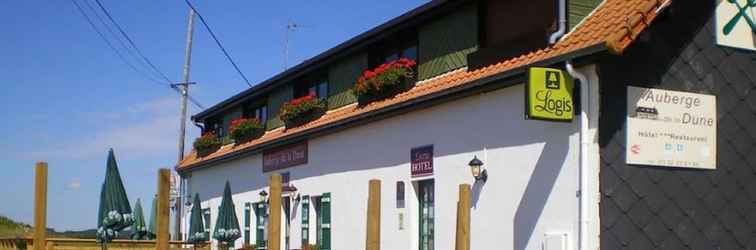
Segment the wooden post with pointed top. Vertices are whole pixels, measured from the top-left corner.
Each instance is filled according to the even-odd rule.
[[[44,250],[46,246],[47,230],[46,226],[47,210],[47,190],[48,166],[46,162],[37,162],[35,168],[35,184],[34,227],[34,233],[33,250]]]
[[[158,190],[157,215],[156,250],[169,250],[169,218],[170,214],[169,201],[169,192],[170,178],[171,174],[169,169],[159,169],[158,174]]]
[[[366,243],[366,250],[380,250],[380,228],[381,208],[380,204],[381,198],[381,184],[380,180],[373,179],[369,181],[368,206],[367,210]]]
[[[459,187],[459,200],[457,204],[457,220],[456,231],[455,246],[455,250],[470,250],[470,184],[461,184]]]
[[[281,195],[282,191],[282,178],[280,174],[275,173],[270,176],[270,184],[269,210],[268,237],[268,250],[281,250],[281,215],[282,199]]]

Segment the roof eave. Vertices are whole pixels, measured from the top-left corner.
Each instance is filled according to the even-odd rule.
[[[284,83],[286,79],[298,77],[322,64],[327,63],[328,59],[335,58],[339,58],[339,55],[345,55],[350,53],[369,43],[374,39],[379,39],[383,37],[381,33],[394,28],[399,28],[403,24],[410,22],[423,15],[433,16],[435,10],[443,12],[443,6],[449,5],[450,7],[457,6],[453,4],[462,4],[469,1],[433,0],[367,31],[364,32],[320,54],[276,75],[210,107],[190,117],[195,121],[201,121],[230,107],[242,103],[247,100],[258,96]]]
[[[288,144],[324,134],[333,133],[337,131],[410,111],[440,102],[454,100],[480,92],[485,92],[518,84],[529,67],[540,66],[553,66],[569,60],[575,60],[577,65],[589,64],[593,60],[580,60],[591,58],[589,57],[609,50],[606,43],[599,43],[587,47],[554,57],[535,62],[479,79],[454,87],[382,108],[361,114],[328,124],[288,135],[275,140],[237,151],[231,152],[218,157],[182,166],[175,166],[176,171],[182,174],[246,156],[252,154],[261,152],[265,149]],[[486,88],[485,86],[501,80],[506,83]]]

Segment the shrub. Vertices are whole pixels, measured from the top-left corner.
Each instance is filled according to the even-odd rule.
[[[263,135],[265,130],[263,124],[256,118],[239,118],[232,121],[230,125],[230,136],[234,139],[237,144],[243,143],[257,138]]]
[[[195,140],[193,144],[194,149],[197,151],[197,155],[201,157],[208,155],[213,152],[218,150],[222,144],[221,140],[217,138],[217,136],[212,132],[208,132],[203,135]]]
[[[307,244],[305,245],[304,245],[302,250],[320,250],[320,246],[319,245],[311,244]]]
[[[280,111],[280,119],[285,123],[287,127],[292,127],[297,126],[314,119],[317,118],[324,113],[326,106],[325,102],[313,94],[312,94],[292,100],[291,101],[283,104]]]
[[[353,88],[353,92],[359,97],[380,97],[386,94],[390,94],[392,90],[396,90],[402,83],[410,79],[414,78],[414,72],[413,68],[417,63],[413,60],[405,58],[402,58],[397,60],[383,64],[372,70],[366,70],[358,80]]]
[[[252,244],[244,244],[242,248],[239,249],[241,250],[256,250],[256,245]]]

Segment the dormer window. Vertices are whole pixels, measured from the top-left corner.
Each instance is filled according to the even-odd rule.
[[[311,83],[299,86],[295,88],[294,94],[294,98],[297,98],[309,95],[314,95],[320,98],[328,98],[328,81],[324,79],[320,79],[322,80],[312,81]]]
[[[243,117],[246,118],[254,118],[258,119],[261,123],[265,124],[267,120],[268,116],[267,107],[266,105],[257,105],[259,106],[254,106],[247,108],[244,109],[243,113]]]
[[[374,68],[384,63],[395,61],[401,58],[411,59],[417,62],[418,56],[418,44],[417,33],[414,29],[409,31],[400,32],[390,38],[378,43],[377,45],[372,46],[370,57],[370,68]]]

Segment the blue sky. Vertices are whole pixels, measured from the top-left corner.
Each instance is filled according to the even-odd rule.
[[[0,176],[0,214],[31,224],[33,212],[33,166],[36,161],[49,161],[49,205],[48,226],[57,230],[86,229],[95,227],[99,188],[103,178],[108,147],[114,148],[128,194],[133,203],[138,198],[150,200],[155,191],[155,174],[159,167],[171,167],[176,163],[178,132],[178,96],[168,88],[155,84],[126,66],[88,24],[70,0],[42,1],[1,1],[0,44],[0,113],[6,118],[0,127],[0,166],[3,170]],[[286,24],[290,19],[304,26],[290,34],[290,64],[298,63],[426,2],[421,0],[340,1],[193,1],[253,85],[283,70],[283,45]],[[181,79],[187,11],[183,0],[157,1],[130,1],[100,0],[150,60],[172,80]],[[202,26],[196,24],[191,80],[200,83],[190,91],[194,97],[208,107],[248,87],[225,59]],[[198,132],[196,127],[188,125],[187,151]],[[88,11],[85,0],[75,0]],[[190,114],[200,112],[196,107],[190,107]],[[94,0],[86,0],[95,8]]]

